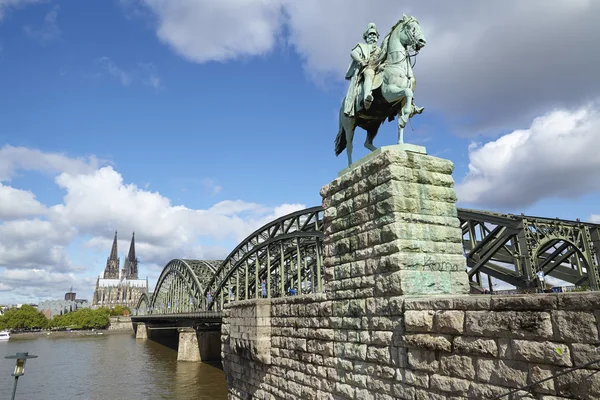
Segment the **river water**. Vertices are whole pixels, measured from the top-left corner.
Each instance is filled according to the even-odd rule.
[[[16,361],[4,359],[4,356],[26,351],[39,357],[26,361],[25,374],[18,381],[16,400],[41,400],[86,399],[94,400],[147,399],[175,399],[179,400],[198,399],[222,400],[228,398],[224,372],[218,367],[203,363],[177,362],[177,352],[149,340],[136,340],[132,334],[106,334],[102,335],[58,337],[46,336],[13,335],[9,341],[0,343],[0,399],[10,399],[14,379],[11,375]]]

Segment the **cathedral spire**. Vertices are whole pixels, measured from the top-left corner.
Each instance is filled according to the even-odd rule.
[[[117,231],[115,231],[115,234],[110,255],[107,261],[106,267],[104,273],[104,279],[119,279],[119,267],[120,261],[118,257],[117,238]]]
[[[118,259],[117,242],[117,231],[115,231],[114,239],[113,242],[111,252],[109,259],[112,260],[116,260]]]
[[[136,257],[135,248],[135,231],[133,233],[130,246],[128,255],[124,262],[124,265],[122,271],[122,275],[121,273],[123,279],[132,280],[138,280],[138,261]]]
[[[134,260],[136,259],[135,250],[135,232],[133,232],[132,238],[129,250],[128,257],[129,260]]]

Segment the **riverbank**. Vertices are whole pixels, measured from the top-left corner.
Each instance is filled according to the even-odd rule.
[[[103,335],[111,335],[128,334],[133,335],[133,331],[104,329],[102,330],[83,330],[61,331],[51,331],[29,332],[25,332],[11,333],[11,340],[16,339],[35,339],[41,337],[52,337],[56,338],[69,337],[94,336]]]

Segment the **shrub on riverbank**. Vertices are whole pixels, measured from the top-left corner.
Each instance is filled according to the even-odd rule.
[[[130,315],[130,310],[128,307],[124,307],[120,305],[116,305],[113,309],[110,310],[110,316],[126,316]]]

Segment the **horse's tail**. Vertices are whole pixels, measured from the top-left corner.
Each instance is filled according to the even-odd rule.
[[[345,117],[343,113],[343,109],[344,105],[342,103],[342,107],[340,111],[339,122],[339,128],[338,133],[335,140],[335,152],[336,156],[339,156],[346,148],[347,143],[346,140],[346,136],[345,131],[343,127],[342,120]]]

